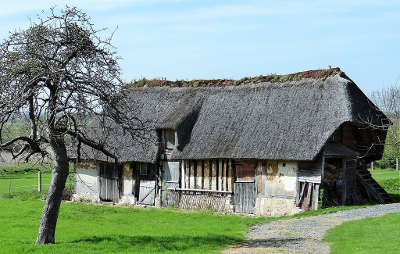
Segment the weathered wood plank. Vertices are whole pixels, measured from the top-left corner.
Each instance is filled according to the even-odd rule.
[[[300,184],[300,188],[301,188],[300,194],[298,198],[298,200],[296,200],[296,206],[298,206],[299,208],[302,198],[303,200],[305,189],[306,184],[305,182],[301,182]]]
[[[198,189],[197,177],[198,165],[197,160],[194,161],[193,172],[193,185],[194,189]]]
[[[262,167],[261,162],[258,162],[257,165],[257,170],[256,168],[257,176],[257,194],[260,195],[262,194]]]
[[[308,187],[307,198],[307,208],[309,209],[311,205],[312,197],[312,189],[313,183],[308,183]]]
[[[232,191],[232,165],[231,160],[228,160],[227,178],[227,191]]]
[[[201,162],[201,189],[204,189],[204,185],[205,171],[205,163],[203,159]]]
[[[209,179],[208,177],[209,181],[209,189],[212,190],[212,160],[210,160],[208,161],[209,175]]]
[[[318,206],[320,193],[320,184],[315,184],[313,199],[314,199],[314,210],[318,210]]]
[[[226,178],[225,171],[225,160],[221,160],[221,189],[222,191],[225,190],[225,176]]]
[[[216,160],[212,160],[212,188],[210,189],[215,190],[217,190],[217,186],[216,171],[216,164],[217,166]]]

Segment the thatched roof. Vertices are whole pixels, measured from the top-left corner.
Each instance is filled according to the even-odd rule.
[[[157,87],[144,84],[142,88],[129,84],[124,92],[136,107],[139,113],[138,117],[149,122],[154,130],[152,135],[156,136],[155,130],[164,128],[178,130],[179,145],[172,155],[173,159],[194,159],[217,158],[296,160],[312,160],[318,155],[328,139],[338,127],[347,122],[361,124],[367,120],[380,124],[386,117],[369,100],[355,84],[339,68],[311,71],[285,75],[274,75],[243,79],[238,81],[221,80],[213,81],[178,81],[174,82],[166,81]],[[121,161],[138,161],[153,162],[157,160],[158,142],[142,146],[127,144],[130,140],[116,138]]]

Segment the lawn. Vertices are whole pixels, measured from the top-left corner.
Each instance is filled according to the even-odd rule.
[[[399,253],[400,245],[399,238],[400,240],[400,214],[394,214],[381,217],[365,219],[351,222],[347,222],[330,230],[324,239],[326,241],[331,244],[331,253],[344,254],[349,253],[376,254],[385,253],[383,254],[395,253]],[[400,175],[399,171],[374,169],[371,173],[373,177],[391,196],[395,201],[400,202]]]
[[[374,169],[376,170],[371,171],[371,173],[374,179],[387,191],[394,201],[399,202],[400,202],[400,171],[398,171],[387,169],[383,170],[379,169]]]
[[[0,196],[8,195],[9,188],[10,186],[11,194],[26,192],[33,192],[37,191],[38,185],[38,171],[40,170],[42,173],[42,190],[45,194],[47,192],[50,182],[51,174],[51,170],[49,165],[38,165],[25,163],[13,164],[0,164]],[[72,179],[73,175],[72,172],[69,178],[68,177],[67,186],[71,187],[73,183]]]
[[[0,253],[148,253],[218,253],[226,246],[244,241],[244,237],[249,227],[257,223],[261,223],[271,219],[242,216],[231,216],[217,215],[209,212],[187,211],[181,211],[173,209],[145,209],[123,208],[72,203],[62,203],[56,237],[57,245],[35,247],[34,243],[43,206],[43,201],[39,200],[41,194],[35,192],[37,185],[37,170],[43,170],[43,194],[47,190],[50,180],[49,168],[38,168],[33,165],[20,165],[15,167],[8,165],[0,165]],[[327,237],[336,253],[344,253],[341,248],[346,248],[346,241],[339,237],[343,234],[340,227],[347,227],[343,230],[349,234],[354,230],[355,236],[349,236],[350,241],[359,241],[364,240],[356,235],[371,232],[375,222],[367,223],[353,226],[352,221],[332,230]],[[397,172],[392,171],[373,170],[373,177],[393,195],[400,193],[392,183],[400,179]],[[385,235],[388,229],[383,227],[399,226],[399,217],[392,218],[386,215],[383,219],[389,222],[373,228],[379,235],[379,239],[389,241],[393,235]],[[357,207],[336,207],[298,214],[293,217],[302,217],[328,213],[355,208]],[[12,196],[8,195],[8,186],[11,179]],[[379,243],[379,241],[370,241],[368,247]],[[386,248],[392,248],[390,243]],[[70,178],[69,184],[73,183]],[[292,217],[279,218],[287,219]]]
[[[71,203],[63,203],[60,214],[56,237],[57,244],[37,247],[34,244],[43,205],[42,201],[31,199],[23,200],[19,197],[10,199],[0,199],[0,253],[149,253],[218,253],[223,248],[228,245],[242,242],[249,226],[267,220],[263,218],[258,218],[243,216],[226,216],[203,212],[185,212],[172,209],[144,209],[122,208]]]
[[[381,217],[365,219],[351,222],[347,222],[330,230],[324,240],[331,244],[331,254],[355,254],[359,253],[366,254],[381,254],[399,253],[400,247],[400,230],[399,232],[400,224],[400,214],[394,214]]]

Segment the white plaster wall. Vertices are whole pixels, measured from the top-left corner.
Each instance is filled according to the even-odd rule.
[[[278,169],[275,173],[270,163],[266,169],[266,173],[263,181],[265,181],[265,188],[264,197],[296,197],[296,186],[298,165],[297,162],[278,162]]]
[[[301,211],[300,209],[296,207],[295,200],[296,196],[297,174],[298,166],[297,162],[281,161],[277,163],[277,169],[272,167],[273,163],[268,163],[262,178],[263,183],[262,184],[263,190],[262,195],[258,195],[256,199],[255,214],[266,216],[277,216],[292,215]]]
[[[133,169],[130,164],[131,163],[125,163],[123,166],[122,171],[122,196],[120,200],[120,203],[125,204],[135,204],[135,198],[133,194],[133,174],[132,176]]]
[[[73,197],[74,200],[82,200],[86,201],[99,202],[99,196],[98,177],[99,173],[98,169],[96,165],[91,163],[82,163],[77,166],[76,170],[75,179],[75,193]]]

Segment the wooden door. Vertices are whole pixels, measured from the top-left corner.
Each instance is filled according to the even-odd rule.
[[[234,184],[234,196],[235,212],[240,213],[254,213],[254,210],[256,197],[255,182],[253,181],[236,181]]]
[[[139,203],[141,204],[150,205],[154,205],[155,197],[156,180],[142,180],[140,181],[139,198]]]
[[[140,163],[139,168],[139,189],[138,202],[139,204],[150,205],[154,205],[155,201],[156,191],[156,167],[154,164],[144,163]]]
[[[110,164],[101,164],[100,166],[99,179],[99,194],[100,200],[105,201],[111,201],[118,204],[119,200],[120,188],[119,189],[120,181],[120,168],[118,167],[114,167],[114,165]]]

